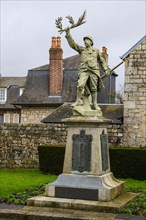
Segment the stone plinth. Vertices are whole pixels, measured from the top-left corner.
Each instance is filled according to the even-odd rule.
[[[63,121],[67,124],[68,130],[66,148],[64,164],[63,173],[68,173],[66,174],[73,173],[81,174],[96,175],[101,175],[106,172],[110,171],[109,157],[109,153],[107,147],[107,130],[106,126],[110,121],[106,120],[102,118],[93,117],[82,117],[78,116],[76,117],[72,117]],[[101,147],[101,142],[104,144],[105,141],[105,147],[104,145],[102,149]],[[100,139],[104,139],[103,143]],[[103,157],[101,156],[103,153]]]
[[[68,131],[64,164],[63,172],[56,181],[46,186],[46,196],[60,198],[76,199],[80,199],[98,201],[109,201],[114,199],[120,195],[124,192],[124,183],[119,181],[115,179],[110,171],[109,153],[108,146],[108,142],[107,125],[111,122],[105,119],[101,116],[95,116],[74,116],[70,118],[64,120],[68,127]]]
[[[61,174],[55,182],[46,186],[46,195],[50,197],[64,198],[73,199],[89,200],[96,201],[109,201],[114,199],[118,196],[122,194],[124,191],[124,183],[115,179],[112,174],[113,173],[107,173],[100,176],[90,175],[70,174]]]

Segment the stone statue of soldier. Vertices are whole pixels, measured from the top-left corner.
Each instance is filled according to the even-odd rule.
[[[93,47],[93,41],[92,37],[88,36],[87,36],[83,38],[85,46],[85,47],[78,45],[73,39],[70,32],[70,29],[75,28],[85,23],[86,11],[86,9],[83,14],[78,20],[75,24],[74,19],[70,16],[66,16],[66,17],[71,25],[71,26],[64,29],[63,30],[62,23],[62,17],[59,17],[56,21],[56,26],[59,30],[59,31],[61,35],[64,31],[66,34],[66,38],[70,47],[77,51],[81,56],[81,61],[79,67],[78,79],[77,90],[77,96],[76,101],[72,106],[76,107],[81,106],[82,106],[82,102],[85,109],[87,109],[91,110],[89,99],[90,94],[92,98],[93,108],[96,110],[100,111],[100,109],[98,105],[97,104],[97,92],[102,90],[104,87],[103,82],[100,76],[99,67],[98,63],[101,63],[100,64],[104,71],[105,72],[104,77],[110,74],[107,66],[105,62],[105,61],[101,55],[99,50]]]
[[[81,106],[82,104],[82,99],[84,105],[84,98],[87,97],[89,98],[90,93],[92,98],[93,108],[96,110],[100,110],[99,106],[97,104],[97,92],[102,90],[104,87],[103,82],[100,76],[99,67],[98,63],[100,63],[100,64],[107,75],[109,74],[109,71],[104,59],[101,55],[100,51],[97,49],[93,47],[93,41],[92,37],[88,36],[87,36],[83,38],[85,46],[85,47],[78,45],[73,39],[70,32],[70,28],[65,29],[66,34],[66,38],[70,47],[77,51],[81,56],[81,61],[79,67],[77,90],[77,96],[76,101],[73,106]]]

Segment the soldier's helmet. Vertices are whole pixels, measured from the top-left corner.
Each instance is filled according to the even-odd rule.
[[[89,39],[92,43],[92,47],[93,45],[93,38],[90,36],[86,36],[82,39],[85,41],[85,39]]]

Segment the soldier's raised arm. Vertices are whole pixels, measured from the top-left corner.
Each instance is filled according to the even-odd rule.
[[[75,50],[79,53],[81,53],[82,49],[82,47],[76,43],[72,37],[70,32],[70,28],[68,28],[65,30],[66,34],[65,36],[68,42],[69,46]]]

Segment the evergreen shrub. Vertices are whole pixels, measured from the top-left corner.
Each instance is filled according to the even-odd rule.
[[[57,145],[44,145],[38,146],[39,160],[40,170],[43,172],[48,172],[54,174],[58,174],[62,173],[63,169],[63,165],[65,152],[65,145],[59,144],[55,144]]]
[[[130,178],[142,180],[146,180],[146,148],[128,148],[124,147],[122,148],[119,147],[115,148],[111,148],[109,149],[111,170],[116,178]],[[38,147],[39,157],[40,170],[44,172],[48,172],[54,174],[58,174],[62,173],[63,169],[63,165],[65,152],[65,144],[60,144],[56,145],[42,145]]]
[[[111,170],[116,178],[131,178],[141,180],[146,180],[146,148],[121,148],[117,147],[119,148],[112,148],[109,150],[110,154],[110,160]]]

